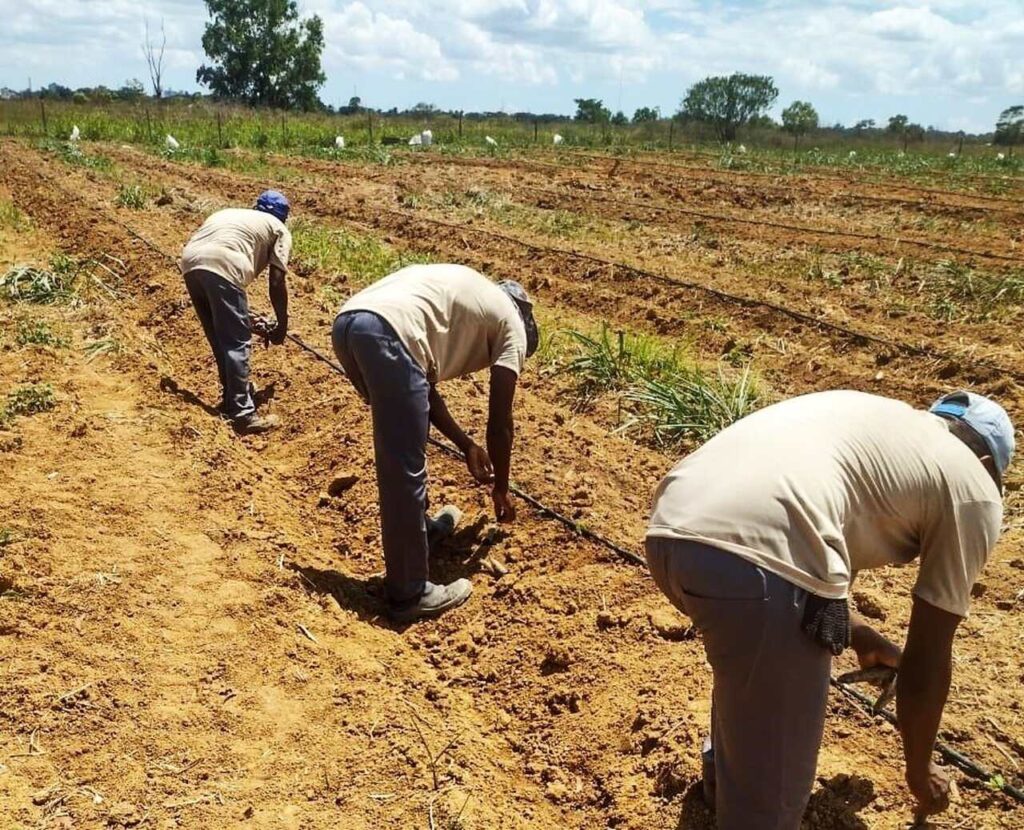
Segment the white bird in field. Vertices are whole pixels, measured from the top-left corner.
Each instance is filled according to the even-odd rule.
[[[559,134],[555,134],[553,137],[553,145],[561,145],[564,141],[563,137]]]
[[[416,134],[409,139],[408,144],[411,146],[420,146],[422,143],[422,138],[421,134]]]
[[[80,131],[78,125],[73,125],[73,128],[70,134],[69,139],[70,142],[75,142],[79,141],[80,137]]]
[[[338,149],[344,149],[345,145],[345,141],[343,136],[339,135],[335,139],[335,147]]]
[[[171,135],[167,134],[165,138],[165,145],[167,149],[172,150],[176,150],[180,148],[179,142]]]
[[[851,150],[848,155],[848,158],[852,159],[856,157],[857,156],[857,152],[853,150]]]
[[[424,130],[421,134],[421,143],[425,146],[430,146],[432,143],[432,130]]]
[[[998,152],[997,157],[996,157],[998,161],[1002,161],[1005,160],[1005,154],[1001,152],[999,154]]]
[[[488,135],[485,138],[485,142],[490,146],[496,147],[498,143],[495,139]]]
[[[954,152],[949,152],[948,155],[949,158],[956,158],[956,153]]]
[[[740,144],[737,149],[740,154],[745,154],[747,153],[747,149],[744,144]]]

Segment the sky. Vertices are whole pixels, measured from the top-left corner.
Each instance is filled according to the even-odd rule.
[[[812,101],[825,124],[872,118],[883,123],[893,113],[905,113],[913,121],[947,130],[990,131],[1000,110],[1024,102],[1024,10],[1021,0],[940,0],[930,2],[863,0],[651,0],[298,0],[301,15],[319,14],[325,25],[323,101],[337,105],[358,94],[365,105],[387,109],[429,102],[446,109],[573,113],[573,98],[594,97],[630,115],[639,106],[659,106],[664,114],[676,112],[688,86],[706,76],[740,71],[774,76],[780,93],[773,115],[795,99]],[[55,81],[68,86],[119,86],[132,77],[149,82],[141,45],[145,21],[166,27],[165,87],[196,91],[195,70],[204,60],[200,37],[208,17],[203,0],[0,0],[0,85],[19,89]]]

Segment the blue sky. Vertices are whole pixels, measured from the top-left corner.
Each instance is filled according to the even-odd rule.
[[[796,98],[813,102],[825,123],[885,118],[898,111],[921,123],[947,129],[990,130],[1001,109],[1024,101],[1024,14],[1020,0],[889,2],[875,0],[770,0],[766,2],[681,0],[449,0],[299,0],[301,12],[320,14],[326,27],[324,100],[338,104],[357,92],[368,105],[387,108],[427,101],[446,108],[572,112],[574,97],[597,97],[630,115],[637,106],[660,106],[663,112],[675,112],[688,85],[707,75],[743,71],[774,75],[781,92],[776,112]],[[103,84],[114,87],[133,77],[148,80],[140,46],[145,18],[156,27],[163,19],[168,35],[166,86],[195,90],[195,68],[204,60],[200,40],[207,13],[202,0],[0,0],[0,86],[24,88],[30,75],[36,86],[53,80],[71,86]]]

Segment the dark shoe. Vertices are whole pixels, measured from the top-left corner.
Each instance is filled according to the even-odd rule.
[[[452,536],[463,516],[462,510],[453,505],[445,505],[435,516],[427,518],[427,531],[429,552],[433,553],[440,543]]]
[[[427,581],[424,593],[419,597],[406,603],[390,605],[388,611],[390,619],[397,623],[411,623],[417,620],[436,617],[447,611],[464,603],[472,593],[472,586],[469,580],[463,578],[446,585],[437,585]]]
[[[274,429],[280,425],[280,418],[275,415],[262,415],[254,414],[237,418],[232,420],[232,425],[236,432],[243,435],[254,434],[262,434]]]
[[[702,769],[702,794],[705,805],[714,812],[716,800],[716,782],[714,749],[710,738],[704,738],[701,755]]]

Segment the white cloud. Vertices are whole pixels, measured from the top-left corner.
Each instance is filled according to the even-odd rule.
[[[1016,0],[786,0],[763,3],[734,0],[298,0],[302,14],[318,13],[324,19],[327,43],[324,59],[328,100],[345,100],[354,81],[374,103],[405,105],[404,92],[462,108],[491,108],[495,101],[515,101],[520,108],[568,110],[574,97],[600,97],[615,107],[621,94],[623,108],[660,104],[665,112],[674,109],[688,85],[707,75],[742,71],[773,75],[781,91],[780,107],[799,97],[814,102],[825,121],[884,117],[897,109],[924,123],[951,125],[959,118],[985,124],[1024,95],[1024,74],[1020,60],[1024,39],[1024,17]],[[0,85],[22,86],[28,73],[38,82],[118,85],[131,76],[146,77],[140,46],[143,17],[167,22],[169,83],[193,88],[195,69],[202,60],[200,40],[207,13],[199,0],[0,0]]]

